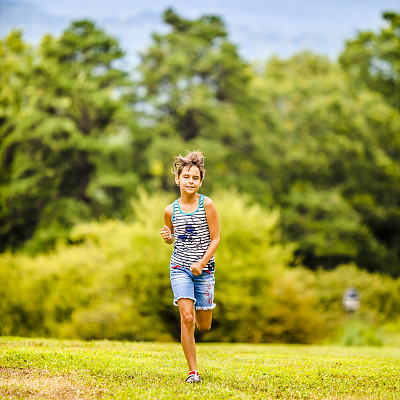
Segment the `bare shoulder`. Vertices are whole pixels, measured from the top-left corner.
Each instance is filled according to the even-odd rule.
[[[206,210],[215,210],[215,206],[211,198],[204,196],[204,198],[203,203]]]
[[[204,196],[204,198],[203,202],[205,206],[208,205],[213,204],[213,203],[212,199],[206,196]]]
[[[165,209],[164,214],[168,216],[171,216],[172,218],[173,212],[173,203],[169,204]]]

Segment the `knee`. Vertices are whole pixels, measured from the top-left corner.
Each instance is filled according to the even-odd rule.
[[[193,328],[195,323],[194,315],[191,313],[184,313],[182,314],[181,315],[181,324],[186,327],[189,328]]]

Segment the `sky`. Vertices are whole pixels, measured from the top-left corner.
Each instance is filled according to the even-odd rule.
[[[333,0],[329,1],[313,0],[241,0],[204,0],[200,1],[176,0],[148,0],[142,1],[129,0],[0,0],[0,38],[6,37],[12,27],[24,30],[24,40],[36,45],[46,32],[58,36],[74,19],[89,19],[97,23],[99,27],[118,39],[128,58],[133,63],[139,62],[138,52],[144,51],[151,43],[151,34],[155,32],[162,33],[167,31],[167,27],[162,21],[162,14],[170,6],[182,17],[192,19],[208,14],[218,15],[224,20],[229,34],[229,40],[238,46],[239,54],[248,61],[265,61],[273,55],[285,58],[307,49],[335,60],[344,49],[346,40],[354,38],[359,31],[372,30],[378,32],[384,24],[382,13],[387,10],[400,12],[400,0]]]

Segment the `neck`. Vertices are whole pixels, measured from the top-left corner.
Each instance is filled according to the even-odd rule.
[[[199,200],[200,195],[196,192],[197,193],[189,194],[191,195],[185,193],[181,194],[181,198],[182,202],[186,204],[190,204],[197,203]]]

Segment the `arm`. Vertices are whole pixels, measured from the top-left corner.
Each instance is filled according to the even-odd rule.
[[[205,208],[207,221],[209,228],[211,242],[208,248],[201,259],[197,262],[192,264],[190,268],[194,275],[200,275],[203,269],[215,253],[218,247],[220,242],[219,223],[217,211],[214,204],[210,198],[204,197],[204,206]]]
[[[161,230],[160,232],[163,239],[165,243],[170,244],[174,243],[175,239],[172,235],[173,235],[173,228],[171,218],[172,220],[173,210],[173,204],[170,204],[170,205],[166,207],[164,214],[164,226]]]

